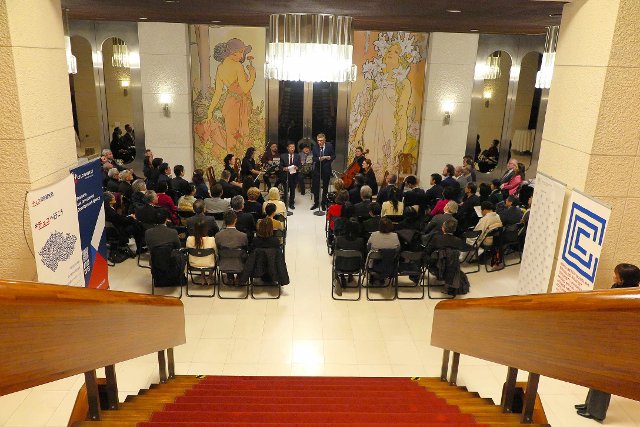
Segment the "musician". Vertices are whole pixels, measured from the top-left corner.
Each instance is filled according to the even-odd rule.
[[[240,173],[243,180],[247,177],[257,178],[261,172],[256,169],[256,165],[254,157],[256,149],[253,147],[249,147],[246,151],[245,155],[241,163],[241,169]]]
[[[291,142],[287,145],[287,153],[280,156],[280,164],[282,167],[282,175],[280,179],[281,182],[286,183],[288,177],[289,207],[291,209],[295,209],[295,190],[299,174],[298,171],[302,166],[299,153],[295,153],[295,143]],[[295,173],[290,173],[289,166],[293,166]],[[286,197],[286,190],[285,195]]]
[[[318,207],[320,200],[322,200],[322,209],[326,211],[327,199],[327,195],[329,183],[332,173],[332,162],[335,158],[335,152],[331,144],[326,141],[326,137],[324,133],[319,133],[316,138],[318,144],[312,148],[313,160],[314,161],[312,190],[314,195],[314,204],[311,208],[312,211]],[[320,199],[320,182],[322,179],[322,199]]]
[[[277,143],[271,143],[268,148],[260,159],[263,166],[263,168],[273,165],[274,160],[280,159]],[[263,176],[264,181],[269,189],[271,186],[270,178],[275,175],[272,173],[265,173]],[[279,181],[278,179],[275,185],[276,187]],[[275,176],[277,177],[278,175],[276,172]]]
[[[313,164],[313,156],[311,152],[311,146],[305,143],[300,145],[301,153],[299,153],[301,164],[302,165],[299,174],[298,181],[300,185],[300,191],[303,196],[305,193],[305,185],[304,178],[311,176]]]
[[[372,163],[371,159],[364,159],[362,165],[362,173],[365,179],[365,184],[371,188],[373,195],[377,195],[378,191],[378,186],[376,177],[374,172],[372,168]]]
[[[224,171],[228,171],[230,175],[229,184],[236,186],[240,189],[242,185],[238,180],[238,174],[234,167],[236,163],[236,158],[234,154],[230,153],[225,156],[224,161]]]
[[[353,162],[359,164],[360,168],[359,174],[360,173],[364,174],[364,168],[363,164],[365,160],[365,155],[364,155],[362,147],[357,146],[355,150],[355,154]]]

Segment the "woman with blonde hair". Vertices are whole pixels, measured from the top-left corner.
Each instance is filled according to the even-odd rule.
[[[268,204],[274,204],[276,207],[276,214],[282,214],[286,215],[286,207],[284,203],[280,199],[280,193],[277,187],[273,187],[269,189],[267,199],[263,205],[263,212],[265,212],[265,209]]]

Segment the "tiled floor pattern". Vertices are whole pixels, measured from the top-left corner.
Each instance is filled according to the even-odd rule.
[[[371,376],[438,376],[442,351],[429,345],[433,310],[437,300],[378,302],[335,302],[330,296],[330,259],[326,251],[323,219],[312,215],[308,198],[298,195],[298,207],[289,219],[289,233],[286,256],[291,282],[284,290],[282,298],[276,301],[234,300],[182,298],[185,308],[187,343],[176,349],[176,369],[178,374]],[[0,398],[0,426],[65,426],[83,377],[76,376]],[[539,391],[550,423],[555,427],[596,426],[597,422],[577,417],[572,407],[586,396],[585,388],[542,377]],[[498,402],[507,367],[462,355],[458,379],[460,384]],[[147,355],[116,366],[121,399],[158,380],[156,355]],[[470,276],[471,292],[467,298],[514,294],[519,267],[511,267],[506,270],[489,274],[483,272]],[[134,260],[129,260],[110,270],[111,289],[149,293],[150,271],[137,267]],[[613,426],[640,426],[640,403],[614,396],[605,425]],[[527,373],[521,373],[523,381]]]

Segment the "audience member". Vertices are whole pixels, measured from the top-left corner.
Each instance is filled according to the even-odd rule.
[[[109,170],[107,174],[108,178],[106,182],[106,190],[110,192],[118,192],[119,184],[119,173],[120,173],[117,168],[114,167]]]
[[[171,221],[174,225],[179,225],[180,221],[177,214],[177,209],[172,199],[166,192],[168,189],[168,181],[159,181],[157,185],[157,205],[167,210],[169,217]]]
[[[178,211],[189,212],[194,212],[193,205],[197,199],[195,197],[196,191],[196,187],[192,184],[188,183],[189,189],[184,195],[179,198],[177,207]]]
[[[118,191],[122,197],[126,199],[127,203],[130,203],[132,195],[132,188],[131,188],[133,180],[133,173],[129,170],[124,170],[119,173],[119,181],[117,193]]]
[[[436,215],[444,212],[444,206],[451,200],[456,201],[456,197],[458,192],[458,189],[452,186],[448,186],[443,188],[443,198],[436,203],[435,207],[431,210],[430,214],[432,217]]]
[[[193,171],[192,182],[196,187],[197,191],[195,197],[198,199],[203,199],[210,198],[209,190],[204,180],[204,173],[202,169],[197,169]]]
[[[180,249],[181,246],[177,230],[167,227],[166,223],[168,219],[168,212],[164,209],[158,209],[156,216],[155,226],[146,230],[145,237],[146,244],[150,252],[156,247],[163,245],[170,245],[175,249]]]
[[[216,245],[215,238],[210,235],[209,224],[205,219],[206,217],[198,217],[193,226],[194,235],[188,235],[186,242],[186,248],[205,249],[214,249],[214,254],[208,255],[204,257],[200,257],[189,255],[189,262],[190,266],[200,268],[210,268],[215,266],[215,255]],[[208,278],[213,284],[213,274]]]
[[[369,218],[362,222],[363,230],[367,233],[372,233],[375,231],[379,230],[379,223],[381,216],[380,217],[381,211],[381,205],[377,202],[372,202],[369,206]]]
[[[507,171],[505,172],[500,180],[500,184],[504,184],[509,182],[510,180],[514,175],[513,169],[517,167],[517,159],[513,158],[510,158],[507,164]]]
[[[427,197],[425,191],[417,186],[417,179],[414,175],[410,175],[405,178],[404,183],[404,188],[403,203],[405,207],[414,207],[415,211],[423,214],[426,207],[426,199]]]
[[[522,210],[517,206],[518,200],[515,196],[509,196],[505,202],[505,208],[499,214],[502,223],[505,227],[517,224],[521,222],[523,215]]]
[[[364,249],[364,240],[360,236],[358,224],[352,221],[346,223],[345,232],[339,236],[336,237],[335,244],[335,250],[354,250],[363,253]],[[362,267],[362,260],[355,258],[347,258],[337,257],[335,260],[335,268],[338,270],[354,271]],[[342,273],[339,277],[339,283],[336,283],[336,295],[342,295],[342,288],[347,287],[347,281],[353,281],[353,274],[348,274],[346,278]]]
[[[272,203],[268,204],[265,208],[265,213],[267,218],[268,217],[272,219],[272,225],[274,230],[284,230],[284,225],[281,221],[274,219],[277,214],[276,210],[276,206]]]
[[[256,187],[250,187],[247,192],[247,202],[246,200],[244,211],[253,215],[257,220],[263,216],[263,203],[259,202],[258,200],[261,195],[260,190]]]
[[[225,228],[219,231],[215,236],[216,247],[220,250],[222,248],[236,249],[237,248],[248,248],[248,238],[246,234],[236,229],[236,222],[237,218],[236,214],[233,210],[229,210],[224,213],[224,220]]]
[[[501,184],[499,179],[493,179],[490,184],[491,192],[489,197],[489,201],[494,204],[494,206],[498,205],[499,203],[503,201],[502,191],[501,193],[500,186]]]
[[[161,174],[160,167],[164,162],[162,158],[153,158],[151,164],[151,168],[146,176],[146,184],[148,189],[155,191],[159,176]]]
[[[196,222],[201,220],[207,222],[208,235],[213,237],[219,232],[219,228],[215,219],[211,216],[205,215],[205,205],[204,201],[200,200],[196,200],[193,205],[194,216],[191,217],[186,220],[187,231],[188,235],[195,235],[195,226]]]
[[[363,185],[360,190],[360,196],[362,201],[354,205],[354,216],[359,217],[364,217],[368,216],[369,212],[369,207],[371,203],[372,193],[372,189],[367,185]]]
[[[455,176],[455,169],[453,165],[447,163],[443,170],[441,185],[443,188],[448,187],[452,187],[457,190],[461,187]]]
[[[244,198],[240,195],[236,195],[231,199],[230,206],[236,214],[236,228],[240,231],[252,236],[256,229],[256,223],[254,217],[249,213],[244,213]]]
[[[426,226],[424,231],[425,235],[439,233],[444,222],[451,220],[455,222],[457,227],[458,222],[454,215],[456,215],[458,211],[458,204],[453,200],[448,201],[443,209],[443,213],[438,214],[433,217]]]
[[[402,221],[396,225],[396,230],[411,230],[420,231],[422,227],[423,222],[417,211],[414,207],[410,206],[405,206]]]
[[[133,183],[131,187],[132,192],[131,195],[131,202],[129,208],[128,213],[131,214],[135,213],[137,208],[141,207],[145,205],[144,196],[147,190],[145,182],[141,179],[136,179]]]
[[[482,217],[474,228],[474,231],[480,231],[481,233],[478,240],[483,243],[483,246],[491,246],[493,243],[493,237],[485,237],[489,232],[495,228],[502,227],[502,223],[499,216],[495,212],[495,206],[490,202],[484,202],[481,206]],[[469,245],[473,242],[468,241]]]
[[[144,230],[141,224],[136,220],[134,215],[129,215],[127,216],[118,214],[115,208],[116,198],[111,192],[105,192],[103,196],[104,198],[105,220],[113,225],[118,234],[120,246],[128,248],[129,237],[133,237],[136,244],[136,254],[140,251],[144,245]]]
[[[329,192],[327,196],[328,201],[329,205],[335,203],[336,195],[341,191],[345,189],[344,182],[341,178],[336,178],[333,182],[333,191]]]
[[[510,175],[509,180],[501,185],[501,189],[503,190],[503,194],[504,196],[504,191],[508,191],[508,195],[513,195],[517,194],[519,188],[523,180],[523,175],[524,171],[519,168],[517,163],[511,170],[512,174]]]
[[[480,200],[480,204],[481,203],[485,201],[490,201],[491,189],[490,185],[484,182],[479,184],[478,189],[479,196]]]
[[[159,172],[158,176],[157,185],[163,182],[167,184],[167,188],[168,190],[171,180],[171,170],[170,166],[166,163],[162,163],[159,168]],[[157,187],[156,190],[157,192]]]
[[[155,191],[151,190],[147,190],[143,198],[144,204],[138,207],[135,212],[136,219],[148,227],[158,223],[158,217],[160,212],[164,212],[163,217],[168,218],[168,212],[163,208],[157,207],[158,197]]]
[[[453,219],[448,219],[443,222],[440,228],[440,233],[435,233],[425,248],[425,253],[430,259],[428,264],[433,265],[435,260],[432,256],[436,250],[451,248],[462,252],[466,252],[472,249],[464,240],[453,235],[457,228],[457,222]]]
[[[329,230],[334,231],[334,223],[335,219],[341,217],[343,205],[349,200],[348,192],[346,190],[342,190],[335,196],[335,203],[329,206],[327,210],[326,216],[329,223]]]
[[[426,204],[428,206],[433,206],[438,198],[440,200],[443,196],[443,188],[441,184],[442,178],[441,174],[433,173],[430,177],[430,183],[431,187],[425,192]]]
[[[389,192],[389,199],[382,204],[381,217],[390,216],[401,216],[404,211],[404,205],[401,200],[402,196],[399,189],[393,186]]]
[[[468,183],[464,188],[465,194],[463,200],[458,209],[458,214],[457,216],[460,222],[460,226],[463,230],[476,225],[479,219],[475,207],[481,205],[480,199],[476,194],[477,188],[475,183]]]
[[[471,178],[471,182],[475,182],[477,181],[476,170],[475,168],[473,156],[464,155],[463,160],[463,166],[467,166],[469,169],[470,174]]]
[[[379,224],[379,231],[373,232],[369,238],[367,244],[367,251],[385,249],[400,249],[400,242],[398,237],[394,231],[394,226],[390,219],[382,217]]]
[[[253,248],[278,248],[282,245],[280,241],[274,234],[273,220],[269,217],[265,217],[257,222],[256,231],[256,235],[252,242]]]
[[[212,214],[221,213],[225,212],[230,209],[230,204],[229,200],[222,198],[223,194],[223,190],[221,184],[215,184],[211,190],[211,197],[204,200],[206,212]]]
[[[229,170],[224,170],[221,172],[220,179],[217,183],[222,186],[223,190],[223,194],[225,198],[233,198],[234,196],[241,195],[242,191],[241,188],[231,184],[230,181],[231,176]]]
[[[391,189],[396,187],[397,181],[397,175],[391,174],[386,177],[386,184],[379,191],[376,200],[382,207],[383,203],[389,199],[389,193]]]
[[[171,189],[180,193],[180,195],[186,195],[191,194],[190,185],[191,185],[187,180],[183,178],[184,176],[184,166],[180,165],[176,165],[173,169],[174,173],[174,178],[170,182],[170,187]]]
[[[280,193],[277,187],[273,187],[269,189],[266,202],[263,205],[263,210],[267,204],[276,204],[276,214],[281,214],[286,215],[287,210],[285,204],[280,199]]]
[[[361,197],[360,190],[364,185],[365,180],[364,179],[364,175],[360,174],[356,174],[354,178],[354,182],[352,186],[349,190],[349,201],[354,205],[362,201]]]
[[[464,173],[463,166],[456,166],[455,168],[454,177],[458,183],[460,187],[460,188],[464,188],[470,181],[470,177],[464,176]]]
[[[103,149],[102,151],[102,155],[105,159],[105,163],[106,162],[112,165],[112,167],[116,168],[119,172],[126,169],[126,168],[118,163],[115,159],[113,153],[110,149]]]

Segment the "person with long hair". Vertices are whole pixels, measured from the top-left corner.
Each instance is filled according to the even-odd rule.
[[[247,177],[251,177],[254,179],[259,176],[260,172],[256,167],[256,163],[254,158],[256,150],[254,147],[249,147],[246,151],[241,163],[240,175],[241,175],[243,182]]]
[[[400,191],[397,187],[392,187],[389,192],[389,200],[385,201],[382,206],[381,216],[402,216],[404,211],[404,205],[402,201],[402,195]]]
[[[516,195],[520,186],[523,181],[524,170],[520,168],[521,162],[513,167],[511,176],[508,182],[501,185],[501,190],[508,192],[508,196]]]
[[[204,219],[200,218],[195,222],[193,230],[194,234],[188,237],[186,241],[186,248],[207,249],[214,249],[214,253],[205,257],[196,257],[189,255],[189,264],[194,267],[206,268],[215,266],[215,253],[217,249],[214,237],[209,236],[209,225]],[[213,275],[209,279],[213,282]]]
[[[256,230],[256,234],[252,242],[253,248],[276,248],[280,247],[281,243],[279,239],[274,236],[274,231],[273,222],[270,217],[265,217],[257,222]]]
[[[228,153],[223,160],[224,164],[224,170],[229,172],[230,176],[229,183],[240,188],[243,186],[238,180],[238,174],[234,167],[236,163],[236,156],[232,153]]]
[[[197,169],[193,171],[192,182],[195,187],[196,187],[196,191],[195,198],[203,200],[203,199],[210,198],[209,190],[205,182],[204,177],[204,171],[201,169]]]

